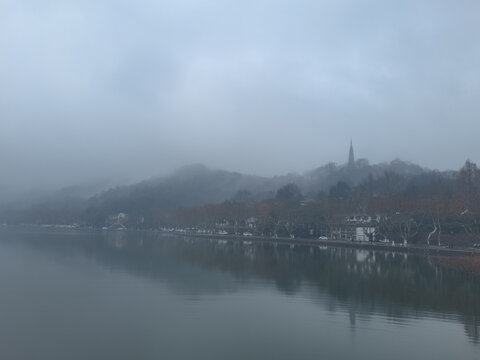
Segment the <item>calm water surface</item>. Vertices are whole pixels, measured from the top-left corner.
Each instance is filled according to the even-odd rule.
[[[256,244],[129,233],[90,234],[1,231],[0,239],[0,359],[210,359],[438,359],[480,360],[480,279],[441,268],[434,259],[397,254],[334,248]]]

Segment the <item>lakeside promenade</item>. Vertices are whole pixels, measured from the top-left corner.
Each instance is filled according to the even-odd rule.
[[[450,248],[432,245],[406,244],[408,245],[374,242],[364,242],[340,240],[328,240],[282,237],[277,238],[261,236],[226,235],[214,234],[187,233],[175,231],[162,231],[162,233],[169,234],[181,237],[191,237],[207,239],[214,239],[241,242],[251,242],[306,246],[329,246],[336,247],[353,248],[369,250],[395,252],[415,254],[426,255],[465,256],[480,256],[480,249],[470,248]]]
[[[328,240],[300,238],[280,237],[276,238],[264,236],[253,236],[194,233],[177,231],[155,230],[124,229],[110,230],[77,228],[29,226],[0,226],[0,232],[30,232],[47,234],[49,233],[54,234],[63,233],[68,234],[83,233],[88,234],[111,233],[139,233],[162,234],[187,238],[211,239],[241,242],[249,242],[305,246],[325,246],[351,248],[380,251],[416,254],[431,256],[471,256],[480,257],[480,248],[466,247],[456,247],[450,248],[433,245],[419,244],[406,244],[408,245],[374,242],[364,242],[326,239]]]

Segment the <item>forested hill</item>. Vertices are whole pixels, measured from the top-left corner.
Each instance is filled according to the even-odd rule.
[[[147,180],[133,185],[114,188],[95,196],[89,200],[90,205],[105,207],[113,211],[119,209],[134,211],[144,208],[156,208],[167,211],[183,207],[195,206],[219,202],[237,197],[242,200],[247,201],[268,197],[279,187],[292,177],[267,178],[222,170],[212,170],[203,165],[193,165],[184,167],[165,177]]]
[[[105,218],[114,213],[141,213],[147,211],[170,212],[179,208],[199,206],[230,200],[251,203],[274,197],[278,189],[290,183],[296,184],[306,200],[313,199],[321,192],[327,192],[340,181],[352,187],[369,178],[374,179],[389,173],[394,173],[406,179],[429,172],[419,166],[398,160],[382,164],[370,165],[367,160],[361,159],[352,167],[331,163],[302,174],[290,174],[272,177],[264,177],[211,169],[203,165],[195,165],[184,167],[165,177],[150,179],[132,185],[115,187],[95,195],[86,200],[72,198],[67,190],[62,192],[66,201],[43,201],[26,210],[5,212],[2,216],[4,221],[12,222],[41,223],[92,222],[99,226]]]
[[[90,205],[103,207],[112,212],[119,211],[129,212],[149,208],[157,208],[161,210],[168,211],[183,207],[189,207],[221,202],[225,200],[233,200],[245,202],[255,202],[274,197],[277,190],[286,184],[293,183],[299,187],[306,199],[313,198],[321,191],[327,191],[341,180],[351,186],[356,185],[370,176],[377,177],[386,173],[395,173],[399,175],[409,177],[427,172],[419,166],[395,160],[388,164],[370,165],[364,160],[358,160],[355,169],[329,164],[306,173],[302,175],[294,174],[272,177],[262,177],[221,170],[210,169],[203,165],[195,165],[183,167],[167,177],[153,179],[129,186],[120,187],[109,190],[90,199]]]
[[[332,186],[336,185],[339,181],[344,182],[351,187],[355,186],[361,183],[369,177],[374,179],[382,176],[387,173],[394,173],[399,175],[408,179],[431,171],[415,164],[396,159],[388,163],[370,164],[367,159],[358,159],[353,168],[345,165],[337,165],[334,163],[330,163],[315,169],[307,172],[299,178],[297,183],[307,198],[313,197],[320,191],[328,191]]]

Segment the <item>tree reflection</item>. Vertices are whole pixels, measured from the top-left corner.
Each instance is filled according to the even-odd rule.
[[[255,286],[260,278],[271,283],[282,293],[289,295],[308,290],[310,296],[333,312],[340,306],[349,314],[351,327],[355,328],[358,318],[367,319],[374,314],[379,314],[399,323],[410,319],[432,316],[457,319],[464,324],[465,332],[470,341],[480,342],[480,278],[442,267],[435,258],[343,248],[326,248],[322,246],[290,246],[280,244],[170,237],[157,234],[146,234],[114,232],[111,233],[73,236],[76,241],[68,241],[61,235],[16,234],[11,240],[24,243],[43,251],[56,255],[86,256],[102,266],[144,277],[167,284],[174,291],[191,296],[236,291],[239,286]],[[232,276],[238,280],[232,282]]]

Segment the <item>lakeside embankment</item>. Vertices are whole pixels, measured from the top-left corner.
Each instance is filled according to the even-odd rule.
[[[108,230],[77,228],[58,228],[31,226],[0,226],[0,232],[7,234],[11,232],[14,233],[40,233],[46,235],[57,235],[61,234],[72,235],[80,233],[97,236],[101,234],[114,234],[119,235],[148,233],[151,234],[162,234],[184,238],[197,238],[207,240],[222,240],[250,244],[254,242],[259,243],[282,244],[290,246],[312,246],[349,248],[389,252],[405,253],[436,258],[441,265],[455,270],[480,276],[480,249],[472,248],[447,248],[435,246],[417,245],[413,244],[405,246],[380,243],[360,242],[356,242],[336,240],[328,240],[297,238],[289,238],[283,237],[277,238],[257,236],[252,236],[209,234],[190,233],[175,231],[143,230]]]
[[[480,249],[468,247],[460,247],[448,248],[436,246],[409,244],[406,246],[399,244],[394,245],[390,243],[368,242],[354,242],[342,240],[328,240],[297,238],[280,237],[276,238],[263,236],[250,236],[190,233],[177,231],[147,230],[105,230],[90,228],[65,228],[30,226],[0,226],[1,231],[41,232],[45,234],[52,233],[52,234],[65,233],[65,234],[82,232],[88,234],[96,234],[104,232],[109,233],[130,233],[134,232],[143,233],[159,233],[173,235],[181,237],[191,237],[207,239],[219,239],[242,242],[246,241],[274,243],[292,245],[319,246],[328,246],[353,248],[393,252],[423,254],[428,256],[435,255],[455,256],[464,257],[471,256],[480,257]]]
[[[354,242],[342,240],[322,240],[316,239],[294,238],[280,237],[276,238],[260,236],[227,235],[213,234],[209,234],[187,233],[172,231],[164,233],[178,236],[211,239],[228,240],[242,242],[246,241],[275,243],[291,245],[318,246],[327,246],[353,248],[381,251],[421,254],[429,256],[434,255],[456,256],[463,257],[471,256],[480,257],[480,250],[472,248],[448,248],[436,246],[432,246],[409,244],[405,246],[398,244],[394,245],[390,243],[366,242]]]
[[[206,240],[211,239],[225,240],[239,242],[252,242],[307,246],[325,246],[371,250],[385,252],[394,252],[411,254],[436,258],[441,265],[448,268],[465,273],[473,274],[480,277],[480,250],[472,248],[447,248],[435,246],[431,246],[407,245],[408,246],[379,243],[367,243],[333,240],[305,239],[301,238],[276,238],[253,236],[244,236],[209,234],[189,234],[178,232],[165,232],[180,237],[189,237],[202,238]]]

